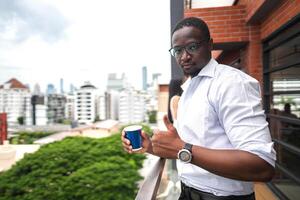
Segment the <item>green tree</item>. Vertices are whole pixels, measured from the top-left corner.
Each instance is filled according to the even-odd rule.
[[[24,125],[24,118],[25,117],[21,116],[17,118],[19,126],[20,125]]]
[[[120,132],[110,137],[99,139],[95,139],[80,137],[70,137],[58,142],[51,143],[43,146],[36,152],[32,154],[28,154],[9,170],[0,174],[0,200],[72,200],[93,200],[97,199],[106,200],[125,200],[134,199],[137,191],[137,183],[141,178],[138,171],[142,166],[145,156],[138,154],[128,154],[123,151],[120,139]]]
[[[100,119],[99,115],[96,115],[95,120],[94,118],[94,122],[96,122],[100,121]]]
[[[148,114],[149,119],[149,123],[156,123],[157,121],[156,117],[157,115],[157,111],[155,110],[151,111],[149,111]]]
[[[43,137],[49,136],[50,135],[54,133],[55,132],[41,132],[43,131],[37,132],[29,132],[23,131],[25,132],[17,132],[16,134],[17,136],[10,138],[10,143],[13,144],[33,144],[34,141]]]

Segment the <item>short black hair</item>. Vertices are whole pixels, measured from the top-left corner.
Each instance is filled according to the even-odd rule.
[[[204,35],[207,40],[211,39],[210,38],[210,33],[209,29],[207,25],[202,19],[194,17],[187,17],[189,18],[185,18],[178,22],[175,27],[172,31],[172,37],[174,33],[175,32],[180,29],[184,27],[186,27],[191,26],[196,28],[200,30]]]

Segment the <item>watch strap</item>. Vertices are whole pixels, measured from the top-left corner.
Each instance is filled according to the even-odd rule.
[[[184,148],[185,149],[192,153],[192,147],[193,145],[189,143],[185,143]]]

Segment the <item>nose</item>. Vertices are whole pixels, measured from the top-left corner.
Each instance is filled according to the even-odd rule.
[[[191,59],[191,55],[188,53],[186,49],[184,49],[180,58],[181,61],[186,61],[190,59]]]

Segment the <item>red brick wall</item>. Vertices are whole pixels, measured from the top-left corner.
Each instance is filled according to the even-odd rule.
[[[260,38],[260,26],[258,25],[253,25],[249,26],[249,43],[245,49],[244,59],[246,72],[256,79],[262,84],[263,77],[262,76],[262,46]]]
[[[215,43],[234,42],[242,42],[240,41],[248,42],[248,44],[241,55],[241,64],[246,72],[261,82],[262,80],[262,62],[261,53],[262,49],[260,42],[260,26],[246,25],[246,5],[236,5],[238,6],[233,6],[212,8],[194,9],[185,12],[185,17],[193,16],[195,17],[199,17],[205,21],[208,25]],[[233,61],[230,54],[228,54],[228,57],[223,57],[220,62],[227,64]]]
[[[273,32],[290,20],[291,18],[300,13],[300,0],[282,0],[270,13],[264,20],[261,25],[261,39],[263,39],[270,35]]]
[[[248,21],[267,0],[239,0],[235,6],[220,7],[212,8],[204,8],[185,10],[185,17],[198,17],[203,19],[208,25],[215,44],[220,44],[230,42],[248,42],[248,45],[240,51],[241,65],[243,65],[246,72],[258,80],[259,80],[262,85],[262,43],[261,41],[279,28],[291,19],[291,18],[300,13],[300,0],[283,0],[266,14],[258,25],[247,24]],[[230,62],[230,54],[228,58],[223,57],[222,59],[228,63]]]
[[[241,1],[241,0],[237,2],[237,5],[242,5],[246,6],[246,22],[250,21],[249,20],[255,13],[263,4],[266,0],[245,0]]]
[[[185,11],[185,17],[198,17],[204,20],[208,24],[213,40],[214,38],[214,43],[235,42],[248,41],[248,27],[245,26],[245,21],[246,11],[244,5],[240,5],[238,6],[231,6],[211,8],[192,9]]]
[[[5,113],[0,113],[0,144],[3,144],[3,141],[6,140],[7,140],[7,114]]]

